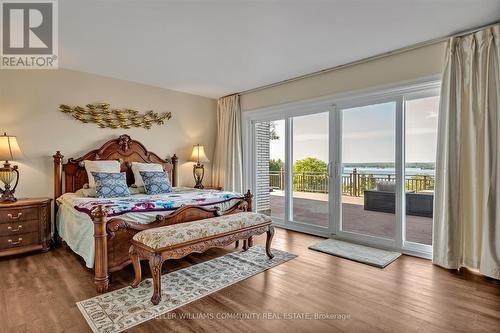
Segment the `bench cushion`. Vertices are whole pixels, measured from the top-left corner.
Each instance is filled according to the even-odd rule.
[[[231,214],[202,220],[149,229],[140,232],[133,236],[133,240],[143,244],[155,250],[195,240],[218,235],[261,224],[272,222],[271,218],[262,214],[250,212],[241,212],[243,213]]]

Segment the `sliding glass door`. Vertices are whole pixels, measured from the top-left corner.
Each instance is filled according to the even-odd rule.
[[[394,240],[396,233],[396,138],[396,101],[341,109],[342,125],[342,146],[341,153],[342,169],[341,182],[342,198],[340,231]]]
[[[340,143],[337,156],[342,168],[337,185],[341,194],[341,203],[338,207],[339,211],[334,219],[336,235],[343,238],[389,248],[406,250],[410,253],[427,256],[431,254],[433,218],[433,208],[437,138],[437,116],[439,108],[439,98],[436,89],[396,94],[392,97],[386,97],[382,102],[375,99],[361,102],[353,100],[339,107],[339,126]]]
[[[271,215],[276,224],[291,229],[324,236],[341,238],[427,256],[431,250],[436,147],[437,143],[438,83],[403,88],[377,93],[354,95],[335,100],[278,107],[271,112],[267,111],[247,117],[247,152],[252,165],[250,183],[255,194],[256,210]]]
[[[329,153],[329,112],[325,112],[314,114],[294,117],[290,119],[291,134],[291,153],[292,157],[291,164],[292,183],[291,220],[296,223],[305,224],[324,228],[328,228],[330,224],[329,211],[332,205],[329,201],[328,189],[329,183],[328,173]]]
[[[305,109],[301,111],[306,114],[253,122],[252,128],[254,167],[254,188],[256,207],[257,211],[271,216],[278,225],[314,234],[329,236],[332,230],[332,225],[330,213],[334,205],[330,188],[333,184],[329,181],[330,143],[330,111],[308,113]]]
[[[405,212],[405,241],[425,245],[432,245],[433,210],[436,154],[437,148],[437,123],[439,107],[439,96],[420,97],[418,96],[405,99],[405,189],[407,193],[405,203],[406,207]]]

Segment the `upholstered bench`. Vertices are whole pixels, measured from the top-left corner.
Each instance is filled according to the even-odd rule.
[[[149,229],[140,232],[134,235],[129,252],[135,273],[135,278],[132,284],[133,288],[137,287],[142,279],[140,260],[147,259],[152,273],[154,291],[151,300],[156,306],[161,300],[161,275],[162,265],[165,260],[181,258],[195,252],[200,253],[210,248],[226,246],[238,240],[245,240],[244,251],[249,247],[245,244],[251,243],[252,236],[267,232],[266,249],[266,254],[270,259],[274,257],[271,251],[271,243],[274,233],[271,219],[266,215],[250,212],[244,212],[223,216]]]

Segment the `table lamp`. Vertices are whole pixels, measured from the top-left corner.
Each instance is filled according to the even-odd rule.
[[[202,182],[204,175],[204,167],[202,162],[209,162],[209,161],[205,153],[204,145],[195,144],[193,148],[190,160],[197,163],[193,166],[193,175],[196,183],[194,187],[196,188],[203,189],[204,187]]]
[[[0,169],[0,180],[4,185],[4,189],[0,188],[0,203],[15,202],[17,199],[13,196],[19,180],[19,176],[18,167],[11,165],[9,161],[17,160],[21,159],[23,155],[20,149],[15,136],[10,136],[5,133],[0,138],[0,160],[6,161]],[[13,188],[11,188],[11,183],[16,179]]]

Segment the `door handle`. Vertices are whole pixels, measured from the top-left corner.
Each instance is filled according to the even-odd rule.
[[[335,175],[336,177],[340,177],[341,173],[341,166],[339,162],[336,162],[335,165]]]
[[[327,166],[327,169],[328,177],[332,178],[336,178],[340,176],[340,163],[330,161]],[[333,164],[333,169],[332,167]]]

